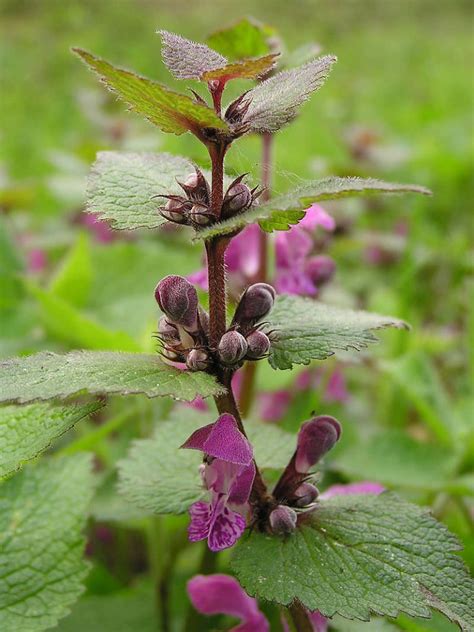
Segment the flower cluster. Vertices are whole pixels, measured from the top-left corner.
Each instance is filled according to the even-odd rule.
[[[171,194],[154,196],[167,199],[166,204],[158,210],[166,220],[177,224],[190,225],[197,229],[208,225],[218,220],[226,219],[248,209],[255,204],[262,191],[257,187],[250,189],[243,181],[246,174],[241,175],[232,182],[225,193],[219,219],[211,212],[211,192],[209,184],[201,170],[195,167],[195,173],[191,173],[183,182],[177,181],[183,191],[184,195]]]
[[[200,305],[195,287],[186,278],[179,276],[171,275],[164,278],[155,289],[155,297],[160,309],[166,314],[160,318],[158,325],[158,337],[163,345],[162,355],[172,362],[185,362],[188,369],[194,371],[204,371],[210,368],[215,361],[224,367],[236,369],[246,360],[257,360],[266,356],[270,348],[270,337],[261,330],[262,324],[258,322],[269,313],[273,306],[275,295],[274,289],[269,284],[257,283],[247,288],[239,302],[229,329],[223,334],[216,350],[209,348],[209,315]]]

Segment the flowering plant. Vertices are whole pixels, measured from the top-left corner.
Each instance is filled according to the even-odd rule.
[[[296,440],[280,429],[246,420],[253,400],[256,366],[267,359],[275,371],[326,359],[339,350],[361,350],[377,340],[372,332],[383,327],[407,328],[396,318],[326,306],[314,299],[334,274],[335,262],[318,252],[314,236],[317,230],[334,231],[336,222],[318,203],[324,200],[375,193],[430,193],[424,187],[388,183],[372,179],[332,177],[304,183],[273,199],[270,194],[270,153],[273,135],[295,118],[301,105],[323,85],[337,59],[332,55],[311,58],[298,67],[275,71],[280,56],[273,50],[230,60],[218,51],[162,30],[163,61],[176,79],[200,81],[210,92],[207,99],[192,89],[192,97],[114,65],[82,49],[73,50],[114,94],[164,132],[179,135],[189,132],[209,151],[210,173],[187,159],[167,154],[102,152],[97,158],[88,183],[88,211],[118,230],[153,229],[169,224],[184,227],[205,249],[207,269],[187,278],[172,274],[158,281],[154,295],[161,313],[156,332],[159,354],[87,351],[66,354],[40,353],[3,362],[0,380],[2,401],[20,404],[72,396],[79,393],[163,396],[193,402],[212,397],[217,411],[210,417],[182,407],[175,411],[176,419],[161,424],[152,443],[138,442],[120,466],[120,490],[131,502],[160,514],[189,512],[189,541],[205,540],[212,554],[233,547],[231,565],[235,578],[219,575],[195,576],[187,586],[195,608],[207,615],[223,612],[243,619],[237,630],[268,630],[269,626],[255,599],[279,606],[280,625],[300,631],[325,630],[331,617],[368,620],[372,613],[393,617],[402,612],[426,618],[434,607],[466,630],[473,628],[468,602],[469,579],[456,551],[458,542],[426,512],[371,483],[319,491],[321,462],[341,437],[341,424],[329,415],[313,415],[301,423]],[[45,467],[42,494],[68,503],[68,520],[48,531],[51,537],[35,567],[25,567],[20,548],[7,551],[7,573],[15,574],[19,564],[26,579],[15,587],[15,599],[28,604],[22,612],[10,604],[3,629],[41,630],[53,626],[80,592],[85,569],[81,559],[80,529],[93,484],[88,459],[78,454],[68,460],[68,479],[63,481],[61,460]],[[252,186],[243,173],[228,178],[223,167],[226,155],[243,135],[260,134],[264,153],[262,182]],[[16,530],[16,494],[21,498],[21,485],[35,486],[35,470],[25,470],[25,477],[6,491],[5,512],[9,529]],[[77,408],[66,405],[57,412],[63,429],[102,406],[95,401]],[[13,457],[8,473],[45,448],[58,431],[42,440],[26,441],[21,452]],[[235,79],[256,80],[257,85],[223,106],[225,84]],[[51,417],[51,404],[31,404],[22,410],[27,419]],[[275,274],[268,271],[269,235],[275,231]],[[40,511],[30,521],[28,534],[45,528]],[[41,577],[60,575],[62,591],[56,591]],[[207,290],[207,310],[200,300],[195,284]],[[222,34],[228,51],[234,42],[232,30]],[[41,612],[33,625],[24,621],[37,610]],[[46,614],[33,600],[48,602]],[[14,405],[8,414],[20,414]],[[236,379],[242,382],[238,397]]]

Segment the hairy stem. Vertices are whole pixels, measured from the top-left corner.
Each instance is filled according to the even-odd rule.
[[[273,135],[265,132],[262,136],[262,160],[261,181],[264,191],[261,197],[262,201],[268,201],[271,196],[272,168],[272,155]],[[255,387],[255,380],[257,368],[257,362],[247,362],[243,370],[243,378],[241,394],[239,404],[244,418],[249,412],[254,399]],[[255,276],[254,282],[266,282],[268,273],[267,269],[268,249],[268,238],[267,234],[262,229],[259,234],[259,266]]]

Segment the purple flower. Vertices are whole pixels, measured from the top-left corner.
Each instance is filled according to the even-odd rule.
[[[245,516],[248,510],[248,502],[255,475],[255,468],[252,448],[245,436],[241,433],[233,416],[227,413],[220,416],[216,422],[197,429],[181,447],[199,450],[206,455],[205,463],[201,468],[201,474],[204,485],[210,493],[210,502],[199,501],[193,504],[190,509],[191,521],[188,531],[190,542],[200,541],[207,538],[210,550],[217,551],[231,547],[242,534],[246,526]]]
[[[235,578],[222,574],[216,574],[207,576],[199,575],[192,578],[187,585],[187,591],[193,605],[198,612],[207,615],[223,614],[239,618],[243,623],[232,628],[229,632],[269,632],[269,625],[264,615],[258,608],[257,601],[246,594]]]
[[[43,249],[35,248],[28,253],[28,270],[33,273],[40,273],[44,271],[47,265],[47,257],[46,253]]]
[[[374,482],[366,481],[362,482],[347,484],[337,484],[330,487],[320,496],[320,498],[327,499],[339,495],[373,494],[379,494],[386,490],[381,484]]]
[[[114,232],[106,221],[100,219],[99,215],[95,213],[82,213],[80,222],[93,233],[97,241],[101,243],[111,243],[115,238]]]
[[[318,205],[314,204],[307,209],[305,217],[299,223],[288,231],[278,233],[276,237],[276,272],[275,285],[278,292],[299,295],[315,296],[318,291],[318,285],[328,280],[334,272],[334,263],[331,267],[329,257],[310,257],[314,245],[310,234],[319,226],[331,232],[335,227],[335,220]]]
[[[292,397],[290,391],[282,389],[277,391],[260,393],[259,397],[260,411],[260,416],[263,421],[272,422],[277,422],[285,415],[290,405]]]

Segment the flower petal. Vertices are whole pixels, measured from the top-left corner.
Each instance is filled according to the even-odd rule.
[[[317,204],[312,204],[306,211],[305,217],[299,222],[298,226],[307,230],[311,231],[315,230],[319,226],[320,226],[328,231],[332,231],[336,228],[336,223],[333,217],[326,212],[322,207]]]
[[[213,505],[211,521],[208,539],[209,549],[214,552],[231,547],[240,537],[244,531],[246,526],[245,520],[241,515],[227,507],[227,498],[223,493]]]
[[[243,505],[247,503],[249,499],[256,471],[254,462],[252,461],[248,466],[244,466],[232,484],[229,494],[229,503],[236,505]]]
[[[331,416],[319,416],[303,424],[300,429],[298,436],[295,464],[296,471],[302,473],[308,472],[335,444],[340,437],[341,429],[339,422]]]
[[[188,537],[191,542],[196,542],[207,538],[209,534],[212,508],[210,504],[202,501],[198,501],[191,506],[189,510],[191,520],[188,529]]]
[[[211,456],[234,464],[247,465],[252,461],[253,455],[252,447],[247,439],[240,431],[234,417],[227,413],[225,413],[218,418],[204,443],[203,451]]]
[[[338,495],[346,495],[369,494],[379,494],[386,490],[382,485],[376,482],[365,481],[343,485],[334,485],[329,488],[319,497],[325,499]]]
[[[210,434],[214,426],[214,423],[212,423],[195,430],[190,436],[180,447],[186,449],[192,449],[197,450],[205,452],[204,445]]]

